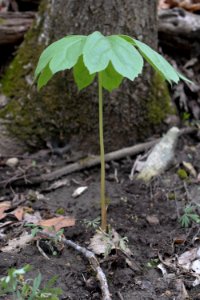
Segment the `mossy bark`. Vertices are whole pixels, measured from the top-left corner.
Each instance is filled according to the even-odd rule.
[[[54,140],[61,143],[71,143],[75,150],[81,149],[93,152],[98,151],[99,147],[98,140],[98,115],[97,82],[79,94],[70,72],[57,74],[45,88],[39,94],[36,90],[35,84],[32,83],[34,69],[40,53],[46,45],[68,34],[88,34],[96,30],[100,31],[104,34],[123,33],[140,39],[155,48],[157,47],[156,1],[142,0],[115,0],[103,1],[43,0],[41,4],[39,15],[33,27],[28,33],[14,60],[11,64],[2,80],[2,91],[9,97],[10,101],[6,108],[0,112],[0,116],[9,119],[9,131],[32,146],[39,147],[49,140]],[[114,91],[110,95],[104,91],[104,130],[106,151],[113,150],[124,146],[128,146],[144,139],[154,132],[155,128],[160,125],[169,108],[169,97],[167,86],[159,80],[158,75],[154,76],[150,68],[145,67],[143,79],[139,78],[133,83],[125,80],[119,89]]]

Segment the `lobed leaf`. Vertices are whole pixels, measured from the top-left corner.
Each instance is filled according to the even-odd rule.
[[[43,86],[45,86],[48,81],[52,78],[53,74],[49,67],[49,64],[47,64],[45,68],[44,68],[40,74],[37,82],[37,87],[39,91]]]
[[[164,79],[171,83],[172,82],[179,83],[177,82],[181,79],[190,83],[192,83],[190,80],[175,70],[173,67],[165,58],[155,51],[150,47],[144,43],[142,43],[142,42],[125,35],[120,35],[120,37],[121,37],[133,45],[137,47],[143,56],[155,70],[159,72]]]
[[[83,56],[81,55],[78,60],[78,61],[74,67],[73,69],[73,73],[74,79],[77,85],[79,90],[81,90],[86,87],[92,83],[94,79],[96,74],[90,74],[83,61]]]
[[[135,39],[133,39],[134,42],[143,56],[155,70],[157,70],[167,81],[171,83],[172,81],[176,83],[180,82],[179,81],[179,76],[175,69],[158,53],[152,49],[152,48],[145,44]]]
[[[145,44],[137,40],[125,35],[117,35],[105,36],[97,31],[87,36],[75,35],[67,36],[55,42],[45,49],[40,57],[35,73],[35,78],[39,77],[38,80],[38,87],[39,89],[47,83],[56,72],[72,68],[75,81],[80,91],[92,83],[97,72],[102,72],[102,77],[103,87],[109,91],[111,91],[119,86],[122,81],[123,77],[133,80],[142,72],[143,64],[143,56],[154,69],[160,73],[162,77],[171,83],[172,82],[178,83],[179,79],[192,82],[175,70],[161,55]]]
[[[128,42],[116,35],[112,35],[114,36],[108,36],[107,39],[109,40],[110,44],[110,59],[116,71],[123,76],[129,78],[130,80],[134,80],[142,71],[143,65],[143,59],[139,52]]]
[[[178,75],[181,80],[182,78],[182,80],[190,83],[194,83],[193,82],[183,75],[181,73],[177,72]]]
[[[85,41],[86,37],[80,36],[70,36],[62,49],[55,54],[54,55],[49,64],[49,66],[52,72],[55,73],[63,70],[72,68],[76,63],[79,57],[82,53],[83,46]]]
[[[39,59],[38,64],[35,71],[35,78],[39,77],[38,76],[41,72],[43,70],[53,57],[55,52],[59,51],[60,47],[63,48],[66,42],[66,40],[70,37],[65,37],[49,45],[42,53]]]
[[[102,74],[102,84],[103,88],[111,92],[113,89],[118,88],[121,83],[123,79],[123,76],[116,72],[116,71],[113,67],[112,63],[109,63],[109,64],[106,69],[101,72]]]
[[[53,43],[45,49],[39,59],[39,61],[37,67],[35,71],[35,77],[39,77],[38,76],[46,66],[48,63],[53,75],[57,72],[62,70],[69,69],[77,62],[79,56],[81,55],[84,42],[86,38],[85,36],[81,36],[77,35],[78,36],[68,36],[61,39]]]
[[[83,59],[84,63],[88,69],[91,74],[105,70],[110,62],[112,62],[112,64],[117,73],[132,80],[136,77],[141,73],[143,66],[143,60],[140,54],[130,43],[126,41],[122,38],[116,35],[109,36],[105,37],[99,32],[95,32],[88,36],[83,49]]]
[[[94,32],[87,37],[83,50],[83,60],[85,65],[88,69],[91,74],[104,70],[107,66],[109,62],[109,59],[110,45],[106,37],[104,36],[99,32]]]

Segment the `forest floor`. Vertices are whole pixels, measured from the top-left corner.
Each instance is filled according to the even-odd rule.
[[[129,177],[135,158],[131,157],[117,161],[108,163],[106,169],[106,187],[107,193],[111,200],[108,210],[108,218],[110,226],[116,230],[122,238],[127,236],[128,246],[132,253],[128,259],[121,249],[113,249],[107,257],[97,256],[108,281],[109,289],[113,300],[145,300],[200,299],[200,271],[199,264],[200,230],[198,222],[200,199],[200,182],[198,174],[200,170],[200,145],[193,137],[185,136],[180,138],[176,151],[176,162],[172,168],[147,184],[135,180],[131,181]],[[6,165],[7,157],[2,157],[0,161],[0,182],[7,182],[0,192],[0,277],[5,276],[9,268],[13,267],[17,269],[29,264],[33,267],[29,274],[29,278],[34,278],[40,271],[44,283],[56,274],[58,278],[56,286],[62,288],[63,294],[60,299],[101,299],[101,291],[95,274],[86,258],[75,250],[65,246],[57,255],[53,255],[49,248],[45,244],[45,239],[40,240],[39,248],[36,238],[26,245],[17,245],[9,242],[15,238],[20,240],[25,231],[30,232],[29,228],[23,226],[26,222],[30,223],[39,216],[43,219],[60,218],[60,213],[76,218],[75,225],[64,229],[64,236],[78,244],[87,248],[95,232],[93,228],[88,226],[88,221],[92,221],[100,215],[99,190],[100,171],[98,167],[71,174],[65,177],[65,185],[58,188],[50,188],[51,183],[32,186],[28,185],[17,186],[8,184],[9,180],[21,172],[46,172],[67,163],[68,156],[61,158],[51,154],[40,156],[36,155],[19,156],[18,164],[12,168]],[[196,221],[190,219],[189,227],[182,227],[180,221],[185,209],[189,204],[192,212],[196,217]],[[72,197],[73,192],[80,186],[87,186],[87,190],[77,198]],[[187,177],[181,179],[177,172],[183,165],[187,166]],[[11,299],[8,295],[0,299]],[[7,209],[1,209],[7,203]],[[44,251],[49,259],[44,256]],[[183,162],[189,162],[189,166]]]

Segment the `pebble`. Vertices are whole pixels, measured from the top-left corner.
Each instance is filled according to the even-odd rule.
[[[17,166],[19,162],[19,159],[14,157],[13,158],[9,158],[6,162],[5,164],[8,166],[13,168]]]
[[[158,225],[159,224],[159,220],[157,216],[153,215],[148,215],[146,218],[147,222],[151,225]]]

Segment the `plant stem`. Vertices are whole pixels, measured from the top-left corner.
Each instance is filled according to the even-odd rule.
[[[99,107],[99,133],[100,147],[100,151],[101,171],[101,183],[100,188],[101,208],[101,229],[104,231],[106,231],[107,227],[107,209],[106,205],[105,188],[105,161],[104,146],[103,127],[103,101],[102,82],[102,76],[100,72],[98,74],[98,87]]]

